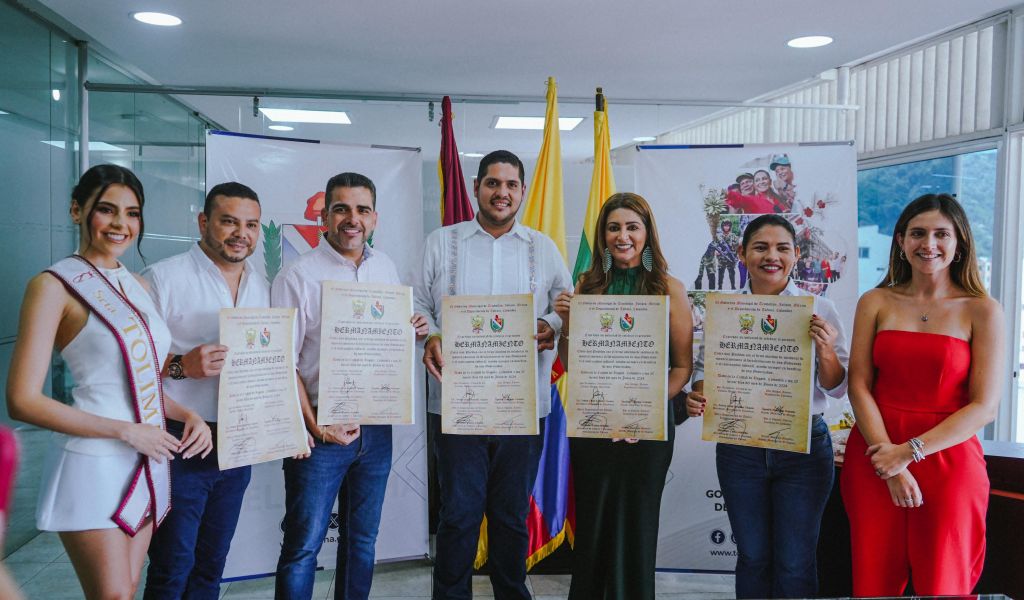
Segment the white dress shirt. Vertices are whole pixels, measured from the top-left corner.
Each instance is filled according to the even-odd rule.
[[[341,255],[325,240],[321,240],[317,248],[301,256],[294,262],[285,267],[274,279],[271,294],[271,303],[273,307],[297,308],[295,338],[296,365],[307,392],[311,405],[317,406],[319,382],[321,333],[322,281],[381,283],[397,285],[401,284],[395,265],[387,254],[364,245],[362,261],[359,265]]]
[[[270,299],[269,286],[262,274],[257,273],[247,259],[244,264],[236,301],[221,271],[197,243],[186,252],[162,260],[144,269],[141,274],[150,284],[150,291],[157,309],[167,324],[172,336],[170,354],[185,354],[202,344],[219,344],[219,313],[222,308],[247,307],[268,308]],[[177,380],[166,377],[162,380],[165,394],[180,404],[194,411],[209,423],[217,421],[218,406],[219,376]]]
[[[436,230],[427,237],[423,254],[423,267],[418,276],[415,288],[415,310],[427,318],[431,334],[440,333],[441,321],[441,300],[444,296],[453,295],[497,295],[533,293],[536,313],[554,329],[556,337],[561,329],[561,320],[553,311],[554,299],[563,291],[572,289],[571,277],[560,253],[552,240],[542,233],[515,222],[511,230],[497,239],[492,236],[474,219]],[[538,353],[537,374],[538,417],[549,415],[551,397],[550,371],[556,355],[553,349]],[[438,415],[441,410],[440,383],[432,378],[428,396],[428,411]]]
[[[814,313],[836,328],[838,334],[833,347],[840,363],[845,370],[841,382],[831,389],[824,388],[819,382],[817,370],[816,356],[812,346],[812,359],[815,365],[814,382],[812,397],[812,414],[823,414],[828,406],[828,397],[839,399],[845,396],[848,387],[849,341],[845,329],[833,302],[827,298],[815,295],[799,288],[791,279],[780,295],[797,296],[814,296]],[[694,371],[690,381],[696,382],[704,379],[704,344],[702,340],[694,361]],[[718,293],[730,293],[751,294],[749,279],[743,288],[734,292],[726,290]]]

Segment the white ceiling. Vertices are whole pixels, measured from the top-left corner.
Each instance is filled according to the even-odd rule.
[[[771,3],[752,0],[635,0],[521,0],[517,2],[390,0],[356,2],[243,0],[191,1],[155,0],[39,0],[76,33],[83,34],[155,82],[166,85],[269,88],[448,95],[544,96],[546,76],[557,77],[560,97],[592,97],[595,86],[603,86],[609,101],[613,147],[629,143],[634,136],[657,134],[718,109],[616,104],[616,98],[670,101],[684,99],[741,100],[751,98],[916,39],[982,18],[1014,6],[1021,0],[866,0],[855,1],[781,0]],[[425,103],[290,100],[264,97],[262,106],[335,108],[350,111],[352,126],[297,125],[291,136],[340,141],[422,147],[427,156],[437,153],[439,104],[432,124]],[[489,129],[496,114],[542,115],[543,104],[456,104],[456,136],[460,150],[473,152],[505,147],[531,157],[539,150],[540,132],[512,132]],[[264,119],[252,117],[251,98],[187,96],[183,100],[226,127],[237,131],[268,133]],[[592,105],[561,103],[560,115],[587,117],[575,131],[562,133],[563,155],[571,161],[592,155]],[[181,27],[161,28],[134,22],[130,13],[141,10],[171,12],[185,21]],[[812,50],[793,50],[784,43],[793,36],[827,34],[836,39],[832,45]]]

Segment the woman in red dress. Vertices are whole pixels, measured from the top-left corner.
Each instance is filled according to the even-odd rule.
[[[850,437],[841,478],[842,497],[851,522],[854,592],[856,596],[901,596],[909,580],[918,595],[969,595],[981,574],[985,552],[985,524],[989,487],[983,454],[976,432],[995,418],[1001,385],[1006,373],[1005,340],[1001,307],[987,295],[978,272],[974,242],[964,210],[953,197],[943,194],[918,197],[905,208],[895,225],[888,274],[881,284],[861,297],[857,309],[850,360],[849,392],[857,423]]]

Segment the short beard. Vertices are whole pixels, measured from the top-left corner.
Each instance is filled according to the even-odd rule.
[[[205,246],[227,262],[234,263],[239,263],[244,261],[254,253],[254,248],[250,245],[248,248],[249,251],[242,257],[233,256],[228,254],[225,249],[225,244],[204,237],[202,241]]]
[[[497,222],[493,219],[484,211],[479,210],[480,218],[486,221],[488,225],[495,227],[506,227],[515,220],[518,210],[510,215],[509,217],[499,222]]]

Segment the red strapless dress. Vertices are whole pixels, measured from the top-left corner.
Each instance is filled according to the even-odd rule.
[[[886,483],[876,475],[865,452],[868,446],[856,426],[850,435],[841,476],[841,493],[851,525],[854,592],[856,596],[900,596],[912,576],[914,591],[920,595],[969,595],[981,574],[985,553],[985,520],[990,490],[982,448],[976,436],[907,467],[920,486],[924,505],[905,509],[893,505]],[[970,344],[958,338],[936,334],[891,330],[877,332],[872,353],[875,372],[873,395],[892,443],[902,443],[931,429],[967,403],[971,353]]]

